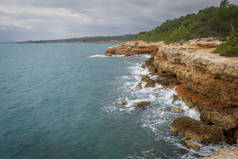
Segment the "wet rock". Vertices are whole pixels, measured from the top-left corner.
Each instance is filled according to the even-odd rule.
[[[121,98],[120,101],[122,105],[126,105],[127,103],[126,99],[125,98]]]
[[[146,82],[147,83],[151,81],[150,76],[148,75],[142,75],[141,77],[141,81]]]
[[[170,127],[173,132],[182,134],[187,137],[198,142],[205,142],[205,143],[209,142],[216,143],[224,140],[224,137],[222,129],[213,125],[206,125],[201,122],[188,117],[182,117],[175,119],[171,125],[171,127]]]
[[[174,103],[179,100],[180,100],[178,96],[174,94],[173,96],[173,100],[172,103]]]
[[[184,110],[178,107],[175,107],[170,109],[172,111],[170,112],[179,113],[183,113],[184,111]]]
[[[238,157],[238,147],[233,147],[229,148],[225,148],[217,150],[212,157],[206,157],[202,159],[237,159]]]
[[[141,82],[136,85],[136,90],[141,90],[142,88],[142,83]]]
[[[151,87],[153,87],[151,88],[155,87],[155,81],[153,80],[151,80],[148,82],[147,83],[145,86],[146,88]]]
[[[136,107],[144,107],[150,105],[150,102],[146,101],[139,101],[141,102],[136,102],[131,106]]]
[[[142,75],[141,77],[141,81],[146,82],[145,88],[146,87],[155,87],[155,83],[156,84],[154,80],[151,79],[149,75]]]
[[[211,123],[217,126],[219,126],[226,130],[228,130],[234,128],[238,125],[238,121],[236,119],[232,114],[228,114],[224,109],[212,109],[210,110],[204,109],[199,113],[201,113],[200,117],[202,122],[206,123],[207,124],[211,124]]]
[[[191,148],[195,150],[199,150],[200,148],[200,146],[199,146],[191,141],[192,140],[185,139],[187,140],[183,140],[182,143],[182,144],[189,148]]]

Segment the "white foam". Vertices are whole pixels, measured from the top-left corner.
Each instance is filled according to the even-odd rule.
[[[151,55],[146,55],[142,54],[142,55],[139,54],[135,54],[129,57],[131,57],[142,58],[147,59],[151,58]]]
[[[117,45],[115,46],[107,47],[107,49],[116,48],[114,47],[119,47],[121,45]]]
[[[125,55],[112,55],[112,57],[125,57]]]
[[[102,57],[107,57],[109,56],[101,55],[92,55],[88,57],[92,58],[99,57],[101,58]]]

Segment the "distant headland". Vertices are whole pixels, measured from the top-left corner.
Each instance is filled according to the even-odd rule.
[[[133,40],[136,36],[136,34],[124,34],[126,35],[112,36],[101,36],[91,37],[73,38],[66,39],[48,40],[35,40],[19,42],[20,43],[27,44],[48,43],[94,43],[98,44],[103,43],[120,43],[124,41],[126,41]]]

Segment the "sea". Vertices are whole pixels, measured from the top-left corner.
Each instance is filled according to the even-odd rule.
[[[176,93],[175,89],[166,89],[157,83],[156,88],[144,88],[138,91],[134,89],[142,75],[149,74],[148,70],[141,68],[141,63],[150,57],[148,56],[135,56],[127,57],[119,56],[105,57],[104,53],[108,47],[113,47],[117,44],[0,44],[0,159],[156,159],[199,158],[210,155],[219,148],[226,147],[225,143],[204,145],[196,143],[202,148],[197,151],[188,148],[181,144],[181,140],[186,139],[182,136],[175,134],[170,130],[170,125],[176,117],[187,116],[199,120],[199,113],[189,108],[181,101],[173,102],[173,97]],[[150,101],[151,105],[145,108],[133,108],[132,104],[138,101]],[[174,113],[169,110],[174,107],[181,107],[185,113]],[[126,97],[127,105],[122,105],[119,100]],[[150,76],[155,79],[159,77]]]

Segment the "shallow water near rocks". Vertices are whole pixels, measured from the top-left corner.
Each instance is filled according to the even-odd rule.
[[[199,120],[199,115],[196,111],[189,109],[181,100],[172,104],[174,94],[176,94],[175,89],[162,89],[155,93],[152,88],[147,88],[136,92],[135,87],[140,79],[140,75],[148,74],[148,71],[141,68],[140,65],[149,56],[123,57],[106,57],[103,55],[107,47],[114,46],[114,44],[32,44],[25,45],[14,44],[0,44],[0,144],[0,159],[38,159],[45,158],[54,159],[58,158],[67,159],[81,158],[88,159],[96,158],[103,159],[152,158],[198,158],[202,156],[208,156],[218,148],[228,145],[222,144],[218,145],[200,145],[202,150],[196,151],[188,149],[179,143],[183,136],[177,136],[170,131],[169,126],[175,118],[185,115]],[[135,109],[131,106],[134,102],[143,100],[150,101],[151,105],[144,109]],[[179,114],[170,112],[171,107],[181,107],[186,112]],[[125,107],[119,103],[120,98],[126,98],[128,103]],[[156,84],[156,88],[161,88],[162,86]]]

